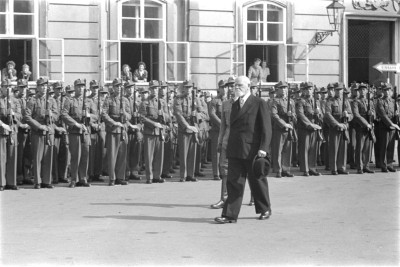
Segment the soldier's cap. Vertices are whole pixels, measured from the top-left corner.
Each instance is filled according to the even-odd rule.
[[[328,83],[327,88],[326,86],[327,89],[331,88],[335,88],[335,85],[332,83]]]
[[[103,94],[104,93],[108,93],[108,89],[106,87],[102,86],[101,85],[99,92],[99,93]]]
[[[321,87],[320,92],[318,93],[323,94],[324,94],[328,92],[328,91],[325,87]]]
[[[255,81],[251,81],[250,85],[250,89],[251,88],[257,87],[258,88],[259,83]]]
[[[223,80],[220,80],[218,83],[218,88],[224,87],[226,84],[227,83]]]
[[[359,89],[364,88],[368,88],[368,84],[364,83],[360,83],[359,85]]]
[[[25,79],[18,79],[17,83],[17,87],[27,87],[28,85],[28,81]]]
[[[256,178],[257,177],[264,176],[268,175],[270,170],[271,164],[270,158],[268,156],[264,157],[258,157],[258,155],[256,155],[253,160],[252,162],[252,166],[253,172]]]
[[[159,87],[164,88],[168,87],[168,84],[164,81],[160,81],[159,83]]]
[[[48,78],[44,76],[40,77],[37,79],[37,80],[36,84],[39,85],[48,84]]]
[[[63,86],[61,81],[56,81],[58,82],[53,83],[52,87],[55,89],[62,89]]]
[[[389,83],[385,83],[382,85],[382,89],[384,90],[388,90],[392,88],[392,85]]]
[[[334,89],[337,90],[341,90],[346,88],[344,85],[344,83],[338,82],[334,84]]]
[[[316,93],[320,93],[320,88],[319,88],[316,86],[314,86],[314,92]]]
[[[115,78],[112,83],[112,86],[122,85],[122,79],[118,78]]]
[[[279,88],[288,87],[288,84],[285,82],[279,81],[275,86],[275,88]]]
[[[235,83],[235,77],[231,76],[230,76],[226,82],[225,86],[226,85],[233,84]]]
[[[300,84],[300,88],[302,89],[306,89],[311,87],[315,87],[314,86],[312,82],[303,82]]]
[[[36,90],[32,88],[30,90],[29,88],[28,96],[31,96],[36,94]]]
[[[149,82],[149,88],[151,89],[157,87],[159,87],[159,82],[157,80],[153,80]]]
[[[294,93],[299,93],[301,90],[298,84],[294,84],[294,86],[293,87],[289,87],[291,88],[291,92]]]
[[[76,79],[74,82],[74,86],[82,85],[86,86],[86,79]]]
[[[135,85],[135,83],[133,81],[129,80],[125,82],[124,86],[125,88],[129,88]]]
[[[351,84],[351,88],[349,89],[356,90],[360,89],[359,86],[360,88],[360,84],[355,82]]]
[[[142,87],[138,88],[138,89],[141,94],[146,93],[150,92],[149,91],[147,87]]]
[[[50,94],[54,93],[54,89],[52,87],[48,87],[47,92],[49,94]]]
[[[99,84],[97,80],[94,80],[90,81],[89,86],[90,84],[90,88],[99,88]]]
[[[193,82],[190,80],[185,80],[183,83],[183,87],[193,87]]]
[[[74,91],[74,89],[71,85],[67,85],[65,88],[65,91],[68,92]]]
[[[16,65],[14,61],[8,61],[6,64],[6,66],[11,65],[13,65],[14,68]]]

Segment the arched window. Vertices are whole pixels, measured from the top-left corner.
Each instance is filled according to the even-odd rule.
[[[123,2],[120,6],[120,24],[119,28],[120,34],[120,39],[142,40],[146,39],[157,40],[161,40],[165,39],[165,28],[166,10],[164,1],[152,0],[129,0]]]
[[[34,0],[0,0],[0,36],[8,36],[12,37],[25,36],[31,36],[35,35],[35,18],[36,6]]]

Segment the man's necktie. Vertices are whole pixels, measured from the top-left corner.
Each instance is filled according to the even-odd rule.
[[[240,97],[239,100],[240,108],[242,108],[244,104],[244,100],[243,97]]]

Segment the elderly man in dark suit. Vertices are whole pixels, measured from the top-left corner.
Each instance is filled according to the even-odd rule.
[[[254,196],[256,213],[261,214],[259,218],[261,220],[268,219],[271,214],[271,207],[269,199],[268,184],[266,176],[255,176],[253,169],[253,161],[256,156],[261,157],[266,157],[269,152],[270,143],[272,134],[271,127],[271,120],[269,112],[266,106],[266,102],[250,94],[250,80],[244,76],[240,76],[235,81],[235,94],[240,97],[233,103],[230,120],[230,131],[227,148],[228,168],[228,176],[227,185],[228,197],[226,201],[222,212],[222,216],[214,219],[218,223],[236,223],[242,203],[245,185],[246,177],[248,177],[251,190]]]

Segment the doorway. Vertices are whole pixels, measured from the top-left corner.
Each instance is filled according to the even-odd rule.
[[[6,67],[6,63],[11,60],[15,62],[18,75],[21,70],[23,64],[28,64],[30,68],[31,72],[33,72],[32,59],[32,40],[8,39],[0,39],[0,68],[2,69]],[[32,74],[31,77],[32,80]]]
[[[392,82],[394,78],[394,74],[387,72],[381,73],[371,67],[380,62],[387,63],[393,63],[393,49],[394,23],[390,21],[355,20],[348,20],[348,79],[349,83],[354,81],[359,82],[366,82],[372,84],[382,81],[386,81],[388,77]]]
[[[120,70],[124,64],[128,64],[131,68],[133,73],[138,67],[138,62],[144,62],[146,65],[146,69],[148,72],[148,81],[153,80],[161,80],[160,73],[160,56],[159,50],[160,46],[159,43],[141,43],[125,42],[121,42],[121,62]]]
[[[278,45],[246,45],[246,74],[247,76],[247,71],[252,64],[255,58],[259,58],[267,61],[267,66],[270,70],[270,74],[267,79],[267,82],[277,82],[279,79],[279,56]]]

